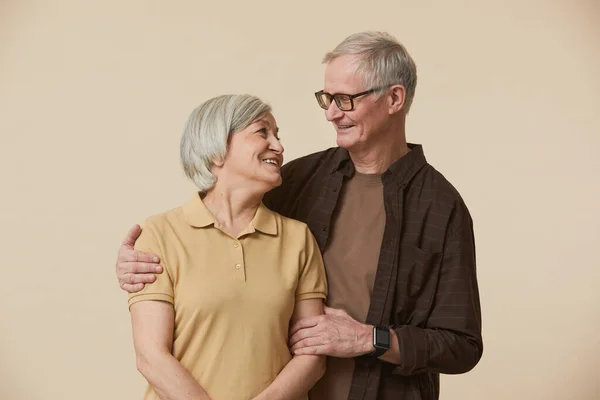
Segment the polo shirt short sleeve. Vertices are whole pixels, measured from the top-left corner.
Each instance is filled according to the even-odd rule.
[[[165,268],[153,285],[146,285],[145,290],[137,296],[130,296],[130,305],[137,301],[148,300],[159,300],[174,304],[174,294],[173,285],[169,269]],[[159,245],[157,230],[157,226],[150,221],[143,225],[142,232],[135,244],[135,250],[153,254],[159,257],[164,265],[163,251]]]
[[[322,276],[323,272],[323,263],[322,256],[315,239],[307,226],[305,229],[305,253],[301,265],[302,269],[300,272],[299,282],[296,291],[296,301],[313,298],[325,298],[324,294],[326,290],[325,282]]]

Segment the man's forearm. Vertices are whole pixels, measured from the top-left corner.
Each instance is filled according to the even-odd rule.
[[[482,351],[481,341],[467,335],[440,329],[425,329],[412,326],[405,326],[390,330],[390,348],[378,359],[398,366],[394,372],[404,375],[411,375],[426,372],[435,372],[449,374],[456,374],[466,372],[474,367],[480,359]],[[373,325],[364,325],[355,350],[355,356],[367,354],[375,350],[372,343],[373,335]]]
[[[449,374],[459,374],[471,370],[480,360],[483,350],[483,345],[480,337],[443,329],[428,329],[411,326],[402,326],[395,329],[401,362],[393,372],[402,375],[412,375],[424,372],[429,372]]]
[[[137,361],[138,369],[162,400],[210,400],[209,396],[200,385],[192,376],[181,364],[178,360],[168,353],[157,353],[148,355],[137,355]]]
[[[269,386],[254,399],[257,400],[293,400],[298,399],[306,395],[309,391],[323,375],[325,371],[325,356],[303,355],[300,356],[295,356],[284,368]]]

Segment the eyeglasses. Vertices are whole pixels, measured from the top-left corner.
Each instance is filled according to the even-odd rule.
[[[342,111],[352,111],[354,108],[354,99],[358,97],[370,94],[387,86],[378,87],[362,92],[353,95],[340,93],[334,94],[327,93],[322,90],[315,93],[315,96],[320,107],[326,110],[330,107],[332,100],[336,103],[337,107]]]

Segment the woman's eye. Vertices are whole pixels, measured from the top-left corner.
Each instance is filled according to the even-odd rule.
[[[267,131],[266,128],[262,128],[260,129],[256,132],[261,134],[261,135],[265,136],[267,135]]]

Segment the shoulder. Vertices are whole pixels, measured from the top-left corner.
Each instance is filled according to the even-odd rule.
[[[304,245],[308,242],[312,242],[313,236],[307,224],[296,219],[287,217],[275,211],[269,211],[272,212],[278,222],[278,224],[283,240],[291,240],[297,243],[300,243]]]
[[[180,206],[149,216],[141,223],[142,233],[147,232],[158,237],[163,236],[165,233],[174,231],[180,227],[185,223],[183,212],[183,206]]]
[[[287,217],[283,215],[278,212],[270,210],[278,221],[278,225],[282,226],[282,229],[288,231],[288,232],[301,233],[308,231],[310,232],[308,226],[303,222],[293,218]]]
[[[465,204],[462,196],[455,186],[439,171],[430,164],[427,163],[418,171],[410,185],[410,191],[419,192],[428,197],[439,205],[454,208]]]
[[[178,207],[167,210],[150,216],[145,219],[144,224],[151,226],[157,227],[180,220],[182,216],[183,206],[178,206]]]

